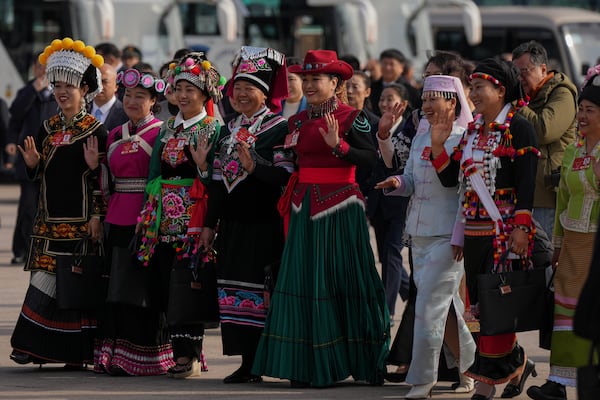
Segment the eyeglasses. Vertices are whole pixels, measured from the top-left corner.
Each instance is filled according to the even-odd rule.
[[[518,69],[519,75],[522,76],[527,76],[537,67],[535,66],[528,68],[524,68]]]

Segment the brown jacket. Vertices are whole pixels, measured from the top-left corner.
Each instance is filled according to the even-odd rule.
[[[529,105],[521,109],[520,113],[534,125],[539,150],[541,151],[541,156],[538,162],[534,200],[534,208],[556,208],[556,192],[554,187],[548,185],[545,176],[549,176],[553,170],[559,170],[566,146],[575,140],[576,134],[577,88],[565,74],[558,72],[554,72],[554,76],[547,81],[537,92],[534,98],[530,101]]]

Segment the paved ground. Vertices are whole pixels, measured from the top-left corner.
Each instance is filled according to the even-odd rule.
[[[405,384],[387,384],[378,388],[356,383],[349,380],[327,389],[290,389],[288,381],[266,378],[264,383],[251,385],[222,385],[221,379],[236,369],[240,361],[239,357],[228,357],[221,355],[219,330],[206,331],[205,350],[209,365],[209,371],[196,378],[178,381],[161,376],[155,377],[113,377],[95,374],[91,372],[66,372],[60,366],[39,368],[14,364],[8,357],[11,351],[10,338],[26,290],[28,275],[20,266],[10,266],[9,261],[12,256],[10,249],[16,211],[18,187],[14,185],[0,185],[0,399],[42,399],[47,400],[70,399],[165,399],[199,397],[209,399],[400,399],[410,388]],[[527,384],[542,384],[548,372],[548,352],[537,348],[537,331],[520,335],[520,342],[526,348],[530,358],[537,363],[538,378],[530,378]],[[470,395],[458,395],[449,391],[449,383],[440,382],[433,393],[434,399],[469,399]],[[576,399],[575,392],[572,388],[569,392],[569,399]],[[396,316],[401,317],[402,304],[398,304]],[[528,398],[522,394],[519,399]]]

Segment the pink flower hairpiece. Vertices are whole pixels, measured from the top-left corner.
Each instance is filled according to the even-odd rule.
[[[589,68],[583,81],[582,87],[585,87],[591,78],[595,76],[596,75],[600,75],[600,64],[597,65]]]

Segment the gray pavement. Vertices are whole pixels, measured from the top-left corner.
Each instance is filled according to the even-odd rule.
[[[219,329],[207,331],[204,347],[210,370],[193,379],[175,380],[162,376],[150,377],[113,377],[95,374],[90,371],[71,372],[63,370],[61,365],[37,367],[17,365],[10,360],[10,337],[16,321],[27,286],[28,274],[19,266],[10,266],[12,233],[14,226],[19,188],[15,185],[0,185],[0,400],[9,399],[145,399],[200,398],[214,399],[401,399],[408,391],[410,386],[402,384],[386,384],[380,388],[347,380],[329,389],[291,389],[288,382],[267,377],[262,384],[224,385],[221,379],[239,367],[240,358],[223,356],[221,346]],[[542,384],[548,372],[548,352],[537,347],[537,331],[520,335],[520,342],[525,347],[530,358],[536,362],[537,378],[530,378],[526,384]],[[433,393],[433,399],[469,399],[471,395],[451,393],[448,382],[439,382]],[[402,304],[399,300],[395,316],[400,319],[402,312]],[[576,399],[575,390],[569,389],[569,399]],[[527,395],[520,395],[517,399],[526,399]]]

